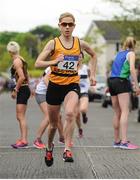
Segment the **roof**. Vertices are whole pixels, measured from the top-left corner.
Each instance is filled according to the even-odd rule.
[[[97,26],[103,33],[104,38],[107,40],[116,40],[116,41],[121,39],[121,34],[119,30],[116,25],[116,22],[114,21],[94,21],[94,22]]]
[[[86,35],[88,35],[88,34],[92,29],[94,25],[95,27],[95,23],[96,25],[101,31],[104,38],[109,41],[119,41],[121,39],[122,35],[122,30],[124,30],[129,31],[129,27],[133,26],[135,22],[136,25],[136,21],[128,21],[125,23],[124,21],[120,21],[120,24],[119,22],[114,20],[115,21],[106,21],[100,20],[102,21],[92,21],[92,22],[88,30]],[[137,21],[137,28],[139,32],[140,30],[140,21]]]

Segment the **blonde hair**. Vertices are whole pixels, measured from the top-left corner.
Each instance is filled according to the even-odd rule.
[[[13,53],[19,53],[20,49],[20,47],[18,43],[14,41],[10,41],[7,46],[7,51],[9,51]]]
[[[75,23],[75,17],[73,16],[74,15],[68,12],[64,12],[66,13],[61,14],[59,18],[59,22],[61,22],[62,19],[66,17],[71,17]]]
[[[134,37],[127,37],[123,45],[123,48],[124,50],[129,49],[134,49],[136,44],[136,39],[135,41]]]

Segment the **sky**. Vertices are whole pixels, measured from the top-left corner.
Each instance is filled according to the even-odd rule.
[[[0,0],[0,32],[3,31],[9,31],[26,32],[40,25],[49,25],[54,27],[58,27],[57,25],[58,23],[58,19],[61,13],[66,12],[70,12],[75,15],[76,21],[76,27],[74,31],[74,35],[76,35],[80,37],[84,36],[88,29],[92,21],[92,20],[109,19],[113,16],[114,12],[115,12],[119,13],[119,8],[115,7],[111,8],[110,7],[110,3],[104,2],[104,0]]]

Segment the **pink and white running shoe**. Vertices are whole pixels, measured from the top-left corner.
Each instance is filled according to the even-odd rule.
[[[124,149],[132,150],[139,149],[140,147],[134,144],[130,143],[130,141],[125,142],[127,143],[121,143],[119,147],[119,148]]]

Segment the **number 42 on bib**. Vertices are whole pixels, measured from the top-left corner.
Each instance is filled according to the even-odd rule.
[[[58,69],[65,70],[76,71],[77,70],[78,60],[79,60],[79,56],[73,55],[65,55],[64,57],[64,61],[58,63]]]

